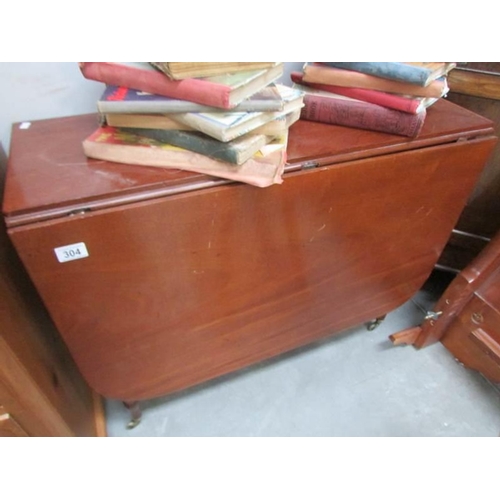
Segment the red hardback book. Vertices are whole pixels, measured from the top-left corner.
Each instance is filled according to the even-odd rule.
[[[309,89],[305,91],[304,104],[301,113],[301,119],[382,132],[415,138],[421,130],[426,116],[426,111],[416,114],[411,114],[369,103],[339,96],[322,91]]]
[[[297,72],[291,72],[290,76],[292,81],[315,89],[324,91],[379,105],[389,108],[413,114],[419,113],[437,101],[438,98],[412,98],[375,90],[350,87],[345,87],[315,83],[304,82],[303,77],[303,73]]]
[[[111,85],[126,87],[150,93],[193,102],[224,109],[231,109],[250,96],[267,86],[283,74],[283,63],[278,63],[268,69],[234,73],[206,78],[189,78],[181,80],[173,80],[147,63],[105,62],[80,62],[79,66],[82,73],[85,78]]]
[[[417,97],[442,97],[448,90],[446,76],[435,80],[425,87],[410,83],[382,78],[364,73],[325,66],[321,63],[313,64],[309,63],[304,65],[303,70],[305,82],[359,88],[369,89]]]

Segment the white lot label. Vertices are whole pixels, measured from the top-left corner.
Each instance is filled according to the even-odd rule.
[[[81,242],[61,247],[59,247],[54,249],[58,261],[62,263],[70,261],[88,257],[89,255],[85,243]]]

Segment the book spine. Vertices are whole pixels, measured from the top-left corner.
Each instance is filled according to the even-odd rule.
[[[172,99],[172,100],[162,102],[156,101],[97,101],[98,110],[102,113],[109,113],[152,114],[163,114],[193,112],[211,112],[220,111],[220,108],[216,108],[211,106],[201,105],[191,101]]]
[[[155,115],[129,114],[125,113],[108,113],[104,114],[100,114],[105,117],[105,121],[108,125],[123,128],[145,128],[175,130],[192,130],[192,127],[190,127],[175,121],[168,115],[163,115],[159,114]]]
[[[159,142],[168,144],[210,157],[219,160],[235,164],[240,163],[238,152],[236,148],[232,148],[230,144],[208,139],[209,138],[203,138],[201,133],[187,133],[167,130],[151,129],[130,128],[128,131],[140,136],[144,136]]]
[[[290,76],[293,82],[311,87],[312,88],[332,93],[382,106],[412,114],[416,114],[419,110],[421,104],[421,100],[407,98],[393,94],[391,94],[380,91],[350,87],[345,87],[329,85],[303,82],[303,76],[298,72],[292,72]]]
[[[426,86],[431,72],[428,68],[417,67],[397,62],[325,62],[321,64],[348,70],[356,71],[378,77],[398,81],[410,83],[421,86]]]
[[[331,92],[367,102],[411,114],[416,114],[419,110],[421,102],[417,100],[408,99],[403,97],[368,89],[362,89],[343,87],[332,87]]]
[[[102,100],[97,102],[98,112],[105,113],[156,114],[191,113],[197,113],[220,112],[221,108],[205,105],[198,104],[192,101],[172,99],[172,101],[106,101]],[[254,100],[250,99],[243,102],[230,110],[233,112],[251,112],[280,111],[283,107],[283,103],[278,101],[272,103],[265,100]]]
[[[97,141],[90,137],[82,142],[84,154],[88,157],[113,162],[152,167],[167,168],[175,168],[245,183],[262,188],[283,182],[282,177],[286,160],[286,147],[271,153],[266,157],[261,159],[252,158],[240,165],[233,165],[206,157],[195,153],[183,150],[169,151],[158,148],[151,148],[135,145],[109,144]]]
[[[306,94],[304,101],[305,105],[300,116],[306,120],[339,125],[395,134],[415,138],[422,128],[426,114],[425,110],[415,115],[401,112],[368,103],[338,99],[328,97]]]
[[[217,63],[209,62],[150,62],[150,64],[173,79],[195,78],[215,76],[242,71],[250,71],[254,70],[267,69],[273,66],[274,62],[221,62]]]
[[[362,73],[360,72],[327,67],[319,65],[306,65],[303,70],[303,74],[304,82],[349,87],[369,89],[393,93],[408,95],[415,97],[442,97],[448,89],[446,79],[435,80],[425,87],[405,82],[400,82]]]
[[[224,109],[230,109],[230,93],[229,88],[223,85],[203,80],[189,79],[177,81],[172,80],[158,70],[144,70],[114,63],[98,62],[83,62],[78,65],[85,78],[107,84],[131,88],[163,96],[192,101],[197,103]]]

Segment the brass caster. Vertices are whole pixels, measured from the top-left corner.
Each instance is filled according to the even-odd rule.
[[[130,412],[131,421],[127,425],[127,429],[132,429],[136,427],[141,421],[142,416],[142,412],[138,401],[124,401],[123,404]]]
[[[141,421],[141,419],[139,418],[137,419],[132,419],[127,425],[127,429],[130,430],[136,427]]]
[[[379,317],[371,321],[366,324],[366,327],[368,331],[372,331],[376,329],[384,320],[385,319],[385,315],[380,317]]]

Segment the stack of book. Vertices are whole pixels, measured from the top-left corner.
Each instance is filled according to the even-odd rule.
[[[304,105],[301,116],[303,119],[383,132],[415,138],[420,133],[426,117],[426,109],[448,93],[447,74],[457,63],[437,62],[323,62],[305,64],[302,72],[292,72],[291,78],[298,88],[305,92]]]
[[[244,182],[261,187],[281,183],[286,157],[288,129],[300,116],[304,94],[299,90],[275,82],[283,73],[283,63],[169,63],[165,62],[137,63],[116,63],[95,62],[79,64],[83,77],[106,84],[105,91],[96,104],[101,117],[101,126],[83,142],[84,153],[89,157],[116,162],[156,167],[182,169]]]

